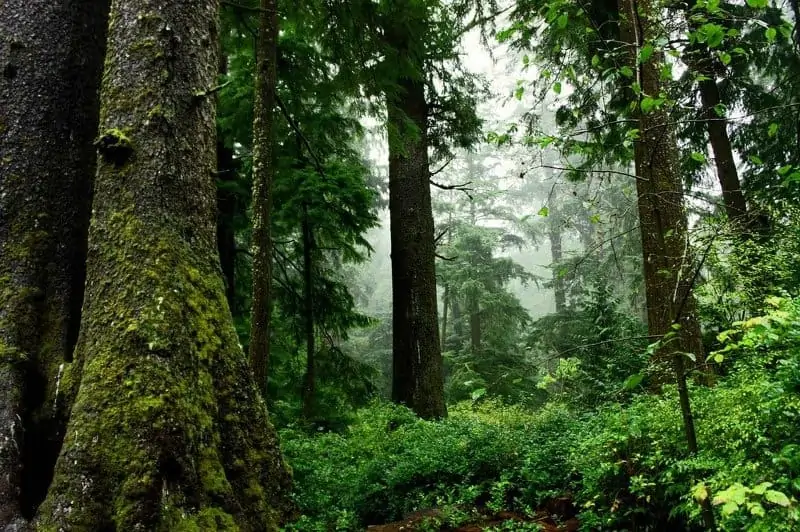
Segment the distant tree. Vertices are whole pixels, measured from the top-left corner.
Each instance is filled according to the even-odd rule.
[[[261,390],[266,391],[270,348],[270,323],[272,307],[272,189],[275,176],[276,159],[274,151],[274,114],[277,79],[278,6],[276,0],[261,0],[260,5],[258,44],[256,52],[256,62],[253,134],[253,243],[251,333],[249,346],[250,358],[257,384]]]

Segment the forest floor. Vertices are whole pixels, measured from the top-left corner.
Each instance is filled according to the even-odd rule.
[[[508,526],[513,522],[519,523],[521,528],[526,525],[538,524],[541,532],[576,532],[580,526],[569,501],[565,499],[557,499],[541,509],[532,517],[510,512],[491,513],[485,514],[466,523],[456,526],[446,525],[444,513],[440,510],[434,509],[418,511],[408,515],[402,520],[385,524],[368,526],[367,532],[401,532],[438,530],[442,532],[476,532],[492,530],[514,530]],[[552,512],[557,509],[557,513]],[[438,525],[434,523],[443,523]]]

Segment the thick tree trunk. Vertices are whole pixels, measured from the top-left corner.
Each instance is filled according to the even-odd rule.
[[[38,526],[46,530],[272,530],[289,509],[290,479],[280,455],[278,443],[236,337],[226,299],[216,250],[214,169],[215,165],[214,97],[206,92],[214,86],[217,69],[217,3],[213,0],[184,3],[147,0],[114,0],[111,8],[108,46],[102,90],[98,167],[88,253],[86,294],[76,356],[76,370],[64,372],[61,387],[79,386],[65,438],[46,500],[39,509]]]
[[[673,323],[679,323],[681,327],[678,341],[672,343],[669,350],[693,353],[701,360],[703,350],[691,283],[694,277],[692,257],[689,251],[687,217],[684,202],[683,187],[679,172],[677,143],[668,115],[659,109],[646,113],[638,113],[640,137],[635,146],[637,196],[644,264],[649,331],[651,335],[664,335],[670,331]],[[628,38],[633,50],[639,49],[651,30],[647,18],[640,13],[634,16],[635,23],[629,23],[635,1],[621,0],[620,8],[623,12],[622,34]],[[660,90],[659,73],[654,59],[637,66],[636,70],[643,95],[658,95]],[[639,12],[644,9],[639,1]],[[675,316],[680,307],[681,315]]]
[[[217,142],[217,179],[221,184],[217,189],[217,243],[223,276],[225,282],[226,298],[233,314],[237,316],[235,283],[236,257],[237,253],[235,235],[235,219],[237,212],[237,194],[225,185],[235,181],[237,176],[233,150],[225,146],[222,142]]]
[[[313,262],[314,240],[308,217],[308,207],[304,204],[304,214],[302,226],[303,242],[303,255],[305,331],[306,335],[306,353],[307,359],[306,370],[303,381],[302,395],[304,416],[308,419],[312,418],[314,407],[315,383],[315,338],[313,292]]]
[[[643,112],[640,107],[636,114],[640,135],[635,145],[637,196],[642,242],[649,335],[664,335],[671,334],[673,325],[680,325],[674,340],[665,339],[664,346],[656,353],[656,362],[671,364],[677,384],[688,449],[694,455],[697,451],[697,442],[687,383],[685,353],[693,354],[698,362],[703,360],[703,347],[693,294],[694,268],[688,240],[688,224],[684,201],[683,186],[678,168],[678,147],[670,117],[665,111],[654,109],[650,112]],[[634,70],[643,95],[656,95],[660,94],[659,53],[643,63],[638,63],[638,52],[646,42],[655,42],[657,29],[647,16],[653,8],[647,0],[619,0],[621,36],[629,45],[629,59]],[[708,529],[714,529],[714,514],[707,499],[703,504],[703,518]]]
[[[254,109],[253,140],[253,234],[252,238],[253,250],[252,280],[253,284],[250,344],[250,360],[258,386],[262,391],[266,392],[270,351],[270,327],[272,303],[271,291],[272,277],[272,239],[271,232],[272,184],[275,174],[274,141],[274,114],[277,68],[277,49],[278,21],[276,0],[260,0],[260,23]]]
[[[389,176],[393,295],[393,400],[407,405],[423,418],[437,418],[446,416],[443,385],[443,370],[438,327],[435,269],[434,223],[432,214],[427,146],[427,106],[422,82],[402,78],[400,82],[400,94],[387,100],[390,135]],[[407,125],[410,120],[414,130]]]
[[[95,158],[93,143],[96,132],[108,6],[107,1],[89,2],[6,0],[0,8],[0,232],[0,438],[0,527],[31,517],[45,495],[60,447],[75,390],[61,378],[72,370],[73,349],[79,327],[85,275],[86,242],[91,206]]]

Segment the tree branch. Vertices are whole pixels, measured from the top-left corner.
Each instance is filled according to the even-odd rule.
[[[295,132],[304,144],[312,159],[315,167],[321,176],[325,177],[325,172],[322,163],[314,151],[309,141],[300,128],[298,124],[288,111],[288,109],[276,91],[275,95],[276,101],[283,114],[287,120],[290,126]]]

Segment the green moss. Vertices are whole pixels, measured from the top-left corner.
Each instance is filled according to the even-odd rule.
[[[173,532],[228,532],[239,531],[240,529],[232,517],[221,509],[212,507],[203,509],[198,514],[177,516],[170,522],[170,528],[163,530]]]

